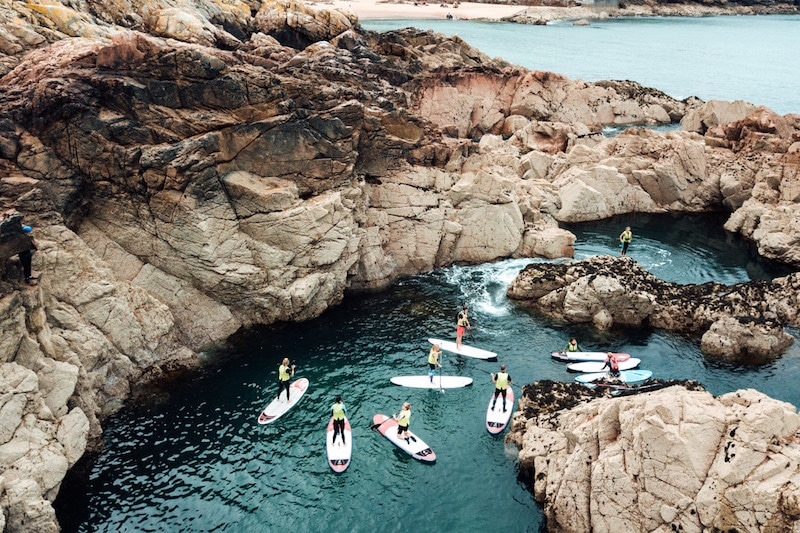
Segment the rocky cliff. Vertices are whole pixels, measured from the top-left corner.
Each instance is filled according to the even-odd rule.
[[[728,225],[757,241],[765,254],[797,265],[797,187],[798,118],[749,109],[719,113],[695,99],[680,102],[631,82],[584,83],[551,73],[528,71],[485,56],[462,41],[411,29],[379,35],[364,31],[351,14],[288,2],[63,1],[40,4],[0,1],[0,194],[4,208],[20,212],[40,243],[33,267],[41,274],[38,287],[5,287],[0,316],[0,371],[4,384],[0,405],[0,504],[8,531],[57,529],[50,504],[66,469],[101,436],[100,420],[129,395],[132,383],[198,362],[196,351],[250,324],[305,320],[340,302],[346,290],[382,286],[399,276],[458,262],[481,262],[516,256],[570,257],[574,238],[556,222],[600,218],[624,212],[697,211],[721,206],[735,211]],[[691,117],[691,131],[662,134],[638,128],[612,139],[603,138],[601,127],[608,124],[663,124]]]
[[[794,406],[768,398],[755,390],[742,390],[715,397],[693,385],[679,386],[622,398],[604,397],[592,399],[579,385],[541,382],[524,387],[507,441],[517,444],[525,477],[530,480],[536,500],[543,504],[549,531],[562,533],[675,532],[800,532],[800,492],[799,417]]]

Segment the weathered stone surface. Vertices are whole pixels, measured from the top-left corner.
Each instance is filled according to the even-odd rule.
[[[381,287],[397,277],[459,262],[479,262],[518,256],[572,256],[573,235],[556,227],[558,221],[594,219],[627,212],[696,211],[721,207],[734,211],[728,225],[757,242],[762,253],[797,265],[798,118],[758,110],[732,123],[719,111],[704,134],[633,129],[609,140],[600,131],[608,124],[660,124],[677,121],[702,101],[680,101],[632,82],[581,83],[553,73],[531,72],[488,57],[461,40],[412,29],[377,34],[364,31],[350,14],[286,2],[149,0],[145,5],[124,0],[37,4],[0,0],[0,198],[36,226],[40,249],[33,259],[41,284],[22,290],[13,282],[4,283],[0,309],[0,361],[3,376],[26,368],[37,385],[4,400],[2,471],[40,486],[39,501],[53,497],[66,468],[101,435],[100,419],[119,408],[134,382],[197,363],[196,351],[247,325],[310,319],[341,301],[347,288]],[[604,326],[672,321],[644,291],[621,308],[620,285],[611,277],[597,278],[578,291],[550,297],[554,306],[566,302],[569,316]],[[29,499],[27,484],[0,498],[11,528],[27,513],[49,521],[48,506]],[[797,310],[789,277],[785,298],[771,302],[779,321]]]
[[[742,119],[754,111],[756,106],[750,103],[742,101],[729,102],[716,100],[711,100],[700,106],[689,110],[681,121],[681,126],[684,131],[689,131],[703,134],[710,128]]]
[[[615,324],[637,326],[644,325],[703,336],[703,346],[711,354],[734,360],[762,359],[776,356],[792,343],[793,338],[784,331],[783,326],[797,326],[800,313],[800,274],[794,274],[768,282],[758,280],[729,286],[711,282],[700,285],[680,285],[659,280],[631,259],[599,256],[578,262],[534,263],[524,268],[508,288],[508,296],[518,302],[568,321],[578,323],[593,323],[600,328],[607,328]]]
[[[735,360],[744,355],[768,358],[783,351],[792,344],[794,338],[775,323],[767,323],[751,324],[746,321],[745,323],[733,317],[725,317],[715,321],[702,337],[701,346],[704,352],[711,355]]]
[[[507,439],[519,446],[519,461],[532,480],[535,499],[544,505],[548,529],[568,532],[669,531],[678,527],[683,531],[797,531],[792,504],[798,497],[796,480],[800,474],[800,455],[795,445],[800,419],[794,406],[768,398],[755,390],[742,390],[715,398],[696,387],[675,386],[623,398],[590,399],[577,385],[542,382],[525,387]]]

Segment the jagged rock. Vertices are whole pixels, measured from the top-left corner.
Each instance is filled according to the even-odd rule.
[[[462,40],[410,28],[381,34],[364,31],[350,14],[284,2],[150,0],[144,5],[126,0],[34,4],[0,0],[0,72],[3,76],[0,129],[0,197],[35,224],[40,247],[33,266],[42,273],[39,286],[0,299],[0,363],[27,368],[38,382],[22,399],[10,402],[0,434],[25,436],[35,447],[8,440],[3,470],[36,482],[39,499],[28,499],[28,483],[0,496],[8,527],[17,527],[25,513],[50,521],[50,510],[39,502],[55,495],[62,474],[86,446],[97,445],[101,419],[119,408],[136,380],[156,378],[176,368],[198,364],[197,350],[247,325],[310,319],[341,301],[346,288],[383,287],[396,277],[458,262],[482,262],[507,257],[572,255],[573,236],[555,222],[637,211],[697,211],[722,207],[738,210],[728,223],[758,242],[763,253],[797,264],[793,218],[797,203],[798,120],[758,111],[735,123],[712,126],[704,136],[686,132],[663,134],[639,129],[605,140],[599,132],[606,124],[656,124],[679,120],[698,100],[678,101],[632,82],[580,83],[552,73],[528,71],[488,57]],[[619,301],[619,286],[610,277],[593,285],[595,297],[569,296],[569,314],[605,326],[672,320],[643,293],[629,309],[584,309],[594,301]],[[772,302],[776,316],[796,315],[794,278],[785,278],[785,296]]]
[[[34,531],[44,533],[58,533],[60,529],[57,523],[54,509],[49,501],[42,499],[41,494],[41,487],[32,479],[5,480],[4,486],[5,491],[3,500],[7,502],[8,515],[5,522],[6,531]]]
[[[664,531],[703,531],[710,527],[717,531],[794,531],[794,504],[799,496],[797,485],[791,482],[800,472],[800,455],[793,444],[800,426],[800,419],[794,407],[752,390],[742,390],[715,398],[694,386],[676,386],[628,397],[592,399],[573,384],[562,384],[562,391],[551,382],[541,382],[525,387],[507,439],[519,446],[519,461],[533,483],[533,495],[544,507],[548,529],[567,532]]]
[[[794,339],[784,331],[783,325],[797,326],[800,309],[800,274],[792,274],[769,283],[760,280],[728,286],[712,282],[699,285],[680,285],[660,280],[626,257],[619,258],[598,256],[578,262],[534,263],[522,270],[507,291],[509,298],[567,321],[577,323],[593,323],[604,330],[614,324],[653,327],[705,336],[703,346],[712,354],[734,360],[746,360],[750,357],[763,358],[780,354]]]
[[[701,347],[704,352],[713,356],[721,356],[722,358],[736,360],[743,355],[768,358],[777,353],[781,353],[793,343],[793,337],[777,324],[768,322],[755,325],[748,323],[752,321],[733,317],[725,317],[715,321],[703,335],[701,341]]]
[[[336,10],[322,9],[315,9],[300,3],[282,0],[271,0],[262,3],[254,18],[254,25],[260,31],[266,34],[272,35],[283,44],[294,48],[303,49],[313,43],[321,41],[330,41],[335,37],[351,29],[358,24],[358,18],[349,13]]]
[[[703,105],[688,110],[681,121],[681,127],[684,131],[688,131],[703,134],[710,128],[721,125],[740,120],[747,116],[755,110],[756,106],[750,103],[739,100],[733,102],[729,102],[717,100],[710,100]]]

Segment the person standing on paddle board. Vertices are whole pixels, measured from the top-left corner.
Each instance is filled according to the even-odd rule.
[[[573,352],[577,352],[582,350],[579,347],[575,338],[571,338],[568,343],[566,347],[562,352],[562,353]]]
[[[294,376],[295,370],[295,365],[291,364],[289,358],[284,358],[282,363],[279,367],[279,386],[278,399],[280,399],[281,392],[285,389],[286,391],[286,401],[289,402],[290,388],[290,378]]]
[[[604,366],[602,368],[604,371],[606,368],[610,369],[608,373],[610,377],[615,378],[619,377],[620,373],[619,367],[619,363],[614,353],[608,351]]]
[[[401,412],[393,417],[398,423],[398,428],[397,432],[398,438],[405,439],[406,443],[410,443],[410,439],[416,442],[416,438],[409,434],[409,429],[411,414],[411,403],[405,402],[402,406]]]
[[[465,332],[468,327],[471,331],[471,326],[468,319],[468,306],[464,304],[462,310],[458,313],[457,318],[457,333],[456,346],[459,351],[461,348],[461,344],[463,336]]]
[[[442,367],[441,363],[439,363],[438,358],[441,353],[440,346],[439,344],[435,344],[430,350],[428,359],[429,369],[429,375],[430,381],[432,384],[435,373],[436,366]]]
[[[621,250],[620,255],[625,257],[630,243],[632,239],[632,234],[631,229],[628,225],[620,235],[619,239],[621,244]]]
[[[500,368],[500,372],[496,374],[492,373],[490,374],[496,387],[494,394],[494,399],[492,405],[492,409],[494,411],[498,396],[502,395],[502,400],[503,412],[506,412],[506,399],[508,386],[513,385],[513,382],[510,376],[506,371],[507,367],[503,364]]]
[[[335,444],[337,435],[341,435],[342,446],[346,445],[344,430],[345,426],[345,417],[346,409],[343,403],[341,395],[337,395],[331,409],[332,409],[333,425],[334,434],[331,442]]]

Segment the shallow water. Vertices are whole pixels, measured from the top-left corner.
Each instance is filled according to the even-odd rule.
[[[585,326],[570,326],[522,309],[505,297],[506,287],[529,260],[511,260],[485,265],[448,268],[400,280],[383,292],[347,296],[344,303],[314,321],[237,334],[221,352],[210,354],[208,370],[151,392],[152,402],[129,406],[107,422],[106,447],[82,480],[78,475],[66,482],[59,512],[66,531],[375,531],[477,532],[498,528],[518,532],[541,532],[544,518],[524,483],[518,480],[514,449],[506,450],[502,438],[489,435],[484,426],[485,409],[493,388],[488,374],[504,362],[517,386],[541,379],[571,380],[575,377],[548,356],[575,334],[584,349],[612,349],[633,354],[658,378],[699,379],[714,395],[750,386],[779,399],[800,405],[800,392],[793,386],[800,377],[800,344],[771,364],[760,367],[740,367],[706,362],[699,352],[697,340],[669,333],[634,329],[599,332]],[[721,221],[717,216],[658,216],[627,217],[570,227],[578,237],[575,255],[617,254],[616,238],[624,225],[631,225],[635,236],[628,255],[660,276],[678,282],[743,281],[752,276],[770,278],[785,270],[753,257],[749,244],[720,230],[704,233]],[[388,382],[391,376],[426,373],[427,337],[453,338],[454,314],[463,302],[471,306],[473,333],[465,342],[498,352],[498,363],[444,354],[444,374],[469,376],[475,380],[471,387],[440,392],[396,387]],[[436,465],[426,465],[411,459],[369,428],[374,413],[397,413],[403,400],[412,402],[412,427],[438,454]],[[285,355],[297,363],[297,377],[309,377],[312,386],[296,408],[272,425],[258,426],[256,416],[276,391],[276,368]],[[336,393],[343,394],[353,428],[354,458],[350,469],[336,476],[326,464],[324,440],[330,405]]]

